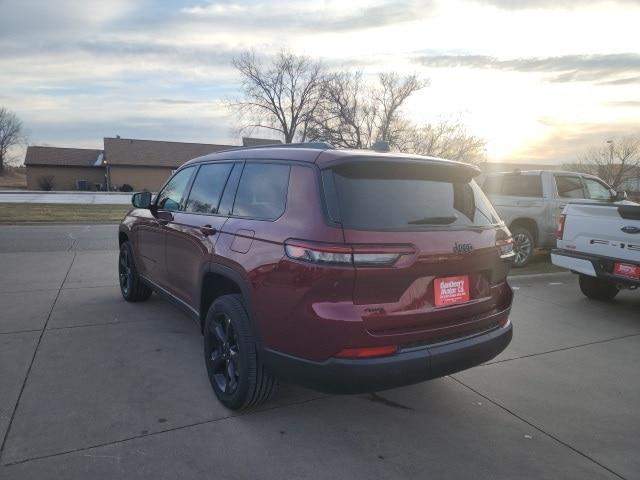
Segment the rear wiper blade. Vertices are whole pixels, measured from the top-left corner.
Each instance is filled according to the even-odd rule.
[[[458,218],[457,214],[452,216],[430,217],[425,217],[421,219],[413,220],[408,222],[408,224],[413,225],[448,225],[454,223]]]

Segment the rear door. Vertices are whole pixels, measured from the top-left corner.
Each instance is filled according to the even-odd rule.
[[[175,213],[172,221],[167,224],[166,255],[166,264],[169,291],[197,311],[199,307],[200,292],[199,287],[205,270],[216,253],[215,249],[218,238],[227,217],[219,213],[219,206],[221,198],[234,164],[229,162],[200,165],[181,209]]]
[[[323,172],[323,182],[330,216],[337,217],[342,224],[346,244],[353,244],[356,278],[353,296],[356,304],[360,306],[363,319],[371,333],[380,334],[417,330],[429,330],[440,336],[477,327],[477,319],[500,307],[497,289],[503,288],[508,266],[500,257],[500,251],[496,245],[497,235],[501,241],[508,236],[492,206],[472,179],[469,168],[420,162],[384,162],[377,160],[341,164]],[[360,264],[357,255],[361,252],[380,252],[378,264]],[[400,257],[390,265],[384,263],[394,252]],[[447,293],[454,291],[454,302]]]

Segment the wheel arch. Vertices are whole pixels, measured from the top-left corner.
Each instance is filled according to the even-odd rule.
[[[204,273],[201,283],[199,316],[201,333],[204,333],[204,326],[208,310],[212,303],[218,298],[224,295],[233,294],[241,294],[244,300],[244,304],[253,329],[258,339],[261,339],[260,330],[257,324],[252,302],[251,287],[249,281],[238,272],[229,267],[218,265],[211,265]]]

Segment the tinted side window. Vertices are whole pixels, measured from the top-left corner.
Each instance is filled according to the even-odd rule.
[[[157,202],[157,206],[159,209],[175,211],[180,209],[181,202],[185,194],[188,185],[194,170],[193,166],[180,171],[172,177],[158,196]]]
[[[199,213],[217,213],[219,201],[230,171],[233,165],[229,163],[221,163],[219,164],[206,164],[201,166],[197,174],[187,201],[185,210],[188,212]]]
[[[556,176],[555,178],[559,197],[564,198],[585,198],[582,182],[579,177],[569,176]]]
[[[490,176],[486,177],[482,185],[482,190],[487,194],[500,194],[501,187],[502,181],[502,177],[497,175],[495,176]]]
[[[609,188],[602,183],[596,180],[588,178],[583,178],[587,191],[589,198],[592,199],[602,201],[609,201],[613,198],[609,189]]]
[[[231,215],[239,178],[243,168],[243,163],[236,163],[233,167],[233,169],[227,181],[223,195],[217,212],[222,215]]]
[[[270,164],[247,163],[242,173],[233,209],[233,215],[262,219],[272,220],[281,216],[285,209],[290,167],[288,165]]]
[[[510,174],[503,177],[502,186],[502,194],[510,196],[538,197],[542,197],[542,184],[540,175],[532,175]]]

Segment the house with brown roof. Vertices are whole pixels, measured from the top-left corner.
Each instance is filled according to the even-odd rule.
[[[159,190],[174,170],[187,161],[194,158],[234,147],[229,145],[190,143],[165,141],[144,140],[106,137],[104,141],[104,164],[106,171],[108,189],[113,190],[118,189],[125,185],[130,185],[134,191],[148,190],[154,192]]]
[[[129,185],[134,191],[150,190],[155,192],[159,190],[172,173],[176,169],[188,160],[214,152],[236,147],[229,145],[177,142],[106,137],[103,141],[104,150],[32,146],[28,147],[25,162],[27,174],[27,188],[41,191],[47,183],[54,190],[118,190]],[[281,143],[277,140],[245,137],[242,144],[254,146]]]
[[[49,189],[54,190],[100,190],[105,188],[105,169],[103,165],[103,151],[95,149],[63,148],[43,146],[28,146],[25,161],[28,189],[37,190]]]

